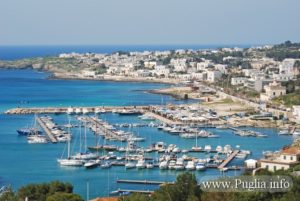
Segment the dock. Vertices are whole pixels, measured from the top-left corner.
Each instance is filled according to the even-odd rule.
[[[233,160],[235,156],[239,153],[239,150],[234,150],[229,156],[229,157],[224,160],[218,167],[218,169],[224,169],[222,168],[226,167],[227,164]]]
[[[138,193],[147,194],[151,194],[155,192],[151,190],[137,190],[123,189],[119,189],[115,191],[113,191],[109,194],[113,194],[128,193]]]
[[[171,120],[160,115],[152,112],[150,111],[146,113],[148,114],[148,115],[164,123],[171,125],[179,125],[183,124],[182,122]]]
[[[159,181],[143,180],[123,180],[119,179],[118,178],[117,183],[122,183],[137,184],[144,184],[155,185],[170,184],[174,184],[174,182],[167,182]]]
[[[93,117],[86,117],[86,121],[87,120],[93,124],[94,125],[95,125],[97,129],[99,129],[101,133],[105,134],[104,137],[107,138],[107,137],[115,139],[121,141],[126,141],[127,139],[123,137],[118,135],[113,131],[109,129],[105,128],[105,126],[103,126],[103,122],[101,122],[101,120],[97,118]]]
[[[36,118],[37,122],[41,127],[44,131],[48,137],[48,138],[52,143],[56,143],[58,142],[56,138],[54,136],[50,130],[45,124],[40,117],[37,116]]]
[[[16,108],[10,109],[5,112],[5,114],[67,114],[70,107],[45,107],[37,108],[39,107],[36,107],[32,108]],[[149,110],[150,106],[104,106],[84,107],[78,107],[74,106],[73,109],[80,109],[80,111],[84,111],[87,113],[94,113],[98,110],[103,110],[106,112],[111,112],[115,110],[124,110],[122,109],[128,110],[132,110],[134,109],[142,111],[147,110]]]

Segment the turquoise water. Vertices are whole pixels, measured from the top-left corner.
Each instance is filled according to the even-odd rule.
[[[89,180],[90,192],[90,197],[103,196],[118,188],[135,189],[151,189],[155,186],[117,184],[115,179],[141,179],[171,181],[175,179],[178,172],[172,171],[162,171],[157,169],[147,170],[126,170],[122,167],[115,167],[105,170],[98,168],[87,170],[83,168],[65,168],[58,165],[55,159],[60,158],[65,148],[65,144],[40,144],[32,145],[28,144],[26,138],[17,136],[16,129],[32,123],[34,115],[8,115],[0,114],[0,183],[11,184],[16,189],[23,185],[34,182],[45,182],[55,180],[70,182],[74,185],[74,191],[85,197],[86,193],[86,184]],[[126,83],[83,81],[49,80],[44,79],[49,75],[29,70],[0,70],[0,108],[2,112],[9,108],[18,106],[27,107],[35,106],[76,105],[100,105],[159,104],[163,102],[179,103],[170,97],[145,93],[141,90],[163,87],[167,86],[159,84]],[[230,130],[208,129],[221,136],[218,138],[199,139],[198,144],[202,146],[209,144],[214,148],[218,145],[240,145],[242,149],[252,150],[251,158],[259,158],[264,150],[277,150],[291,142],[292,138],[287,136],[278,136],[276,129],[256,129],[269,136],[266,138],[246,138],[235,136]],[[132,128],[131,131],[147,139],[145,142],[138,143],[142,146],[146,146],[158,141],[163,141],[169,144],[176,144],[181,148],[191,148],[196,141],[173,136],[151,127]],[[116,114],[103,114],[99,116],[113,124],[120,123],[146,123],[135,116],[120,116]],[[220,172],[212,168],[204,172],[195,172],[197,178],[201,179],[205,176],[219,176]],[[79,128],[72,129],[74,136],[72,151],[78,151],[78,142]],[[61,125],[67,123],[67,115],[52,115],[54,121]],[[94,145],[95,139],[92,133],[88,130],[88,145]],[[232,164],[243,165],[241,160],[235,159]],[[238,174],[239,170],[225,173],[231,175]],[[208,157],[203,153],[194,155],[200,157]],[[74,115],[71,122],[76,123]],[[154,152],[151,156],[157,156]],[[122,143],[113,142],[118,145]]]

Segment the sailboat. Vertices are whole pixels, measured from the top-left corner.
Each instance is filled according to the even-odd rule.
[[[125,165],[125,169],[131,169],[136,167],[136,164],[130,161],[129,161],[128,157],[129,159],[128,155],[129,147],[129,140],[127,145],[126,152],[126,158],[125,156],[126,161]]]
[[[36,114],[34,118],[34,123],[33,127],[27,127],[21,128],[17,130],[17,133],[22,136],[28,136],[26,135],[36,134],[34,135],[38,134],[38,135],[42,134],[42,131],[38,130],[36,122]]]
[[[194,146],[192,147],[192,151],[197,152],[199,152],[203,149],[200,147],[198,147],[198,134],[196,134],[196,146]]]
[[[63,159],[64,158],[58,159],[57,158],[58,163],[62,166],[81,166],[83,165],[83,161],[81,160],[75,159],[70,157],[70,144],[71,138],[69,138],[69,140],[67,142],[68,149],[67,158]],[[68,128],[68,132],[70,135],[70,128]],[[69,121],[70,123],[70,118]]]
[[[81,143],[80,146],[80,152],[72,156],[72,158],[82,160],[88,160],[95,159],[99,156],[95,153],[92,153],[87,151],[87,141],[86,143],[87,134],[86,121],[85,123],[85,132],[84,136],[85,150],[82,154],[81,149]]]

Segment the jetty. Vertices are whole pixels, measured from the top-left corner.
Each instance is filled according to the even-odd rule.
[[[118,190],[110,192],[110,194],[114,194],[127,193],[138,193],[147,194],[151,194],[155,192],[151,190],[138,190],[122,189],[118,189]]]
[[[37,122],[44,131],[48,137],[48,138],[52,143],[56,143],[58,142],[57,140],[54,136],[51,131],[45,124],[40,117],[37,116],[36,118]]]
[[[228,162],[229,164],[239,152],[239,150],[235,150],[218,166],[218,169],[222,169],[227,166]]]
[[[68,110],[70,107],[45,107],[43,108],[16,108],[10,109],[5,112],[5,114],[64,114],[68,113]],[[145,110],[149,110],[150,106],[96,106],[92,107],[71,107],[75,110],[79,108],[82,114],[83,112],[81,111],[85,111],[85,113],[94,113],[100,110],[102,110],[106,112],[112,112],[116,110],[138,110],[142,112]]]
[[[149,115],[149,116],[154,118],[160,121],[170,125],[179,125],[183,124],[182,122],[171,120],[167,118],[153,112],[149,111],[148,113],[147,111],[147,115]]]
[[[117,183],[121,183],[136,184],[144,184],[155,185],[170,184],[174,184],[174,182],[167,182],[159,181],[143,180],[123,180],[119,179],[118,178]]]

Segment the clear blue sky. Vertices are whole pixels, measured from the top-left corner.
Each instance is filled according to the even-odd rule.
[[[41,45],[92,44],[96,45],[119,44],[238,44],[272,44],[290,40],[296,42],[300,42],[300,0],[295,0],[0,0],[0,45]]]

